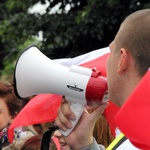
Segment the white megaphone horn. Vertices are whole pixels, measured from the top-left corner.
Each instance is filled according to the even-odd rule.
[[[61,131],[63,135],[67,136],[74,128],[76,124],[80,118],[83,112],[85,106],[89,106],[98,105],[103,102],[107,100],[107,82],[105,78],[100,75],[100,72],[95,69],[91,69],[75,65],[70,66],[72,67],[67,67],[56,63],[43,54],[36,46],[32,45],[24,50],[24,51],[20,56],[17,62],[15,67],[14,78],[14,87],[16,95],[20,98],[24,98],[30,96],[38,94],[45,93],[57,94],[65,96],[65,98],[70,104],[71,109],[76,115],[76,120],[72,121],[73,125],[73,128],[64,132]]]

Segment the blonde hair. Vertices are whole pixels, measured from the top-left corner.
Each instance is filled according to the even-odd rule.
[[[114,137],[111,132],[110,128],[106,119],[103,115],[97,120],[97,121],[94,128],[93,135],[98,143],[104,145],[105,147],[109,147],[107,146],[113,141]]]
[[[106,119],[102,114],[97,121],[94,128],[93,135],[95,138],[98,144],[101,144],[105,146],[105,147],[109,147],[108,146],[114,139],[114,138],[113,134],[112,134],[108,123]],[[91,113],[93,112],[93,109],[88,109],[88,112]]]

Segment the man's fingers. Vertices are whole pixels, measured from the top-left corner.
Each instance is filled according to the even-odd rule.
[[[66,125],[65,127],[64,124],[61,122],[60,121],[58,118],[58,116],[55,120],[55,122],[56,126],[60,127],[58,128],[64,131],[68,130],[67,129]]]
[[[74,120],[76,117],[74,113],[75,112],[72,112],[69,104],[65,101],[65,103],[64,101],[62,105],[61,103],[60,110],[58,113],[58,115],[61,113],[63,113],[64,116],[70,120]]]
[[[72,128],[72,125],[71,120],[74,120],[75,119],[75,115],[71,110],[69,105],[64,98],[63,100],[62,98],[62,102],[60,107],[58,111],[58,116],[55,121],[55,123],[61,130],[66,131],[68,129]]]

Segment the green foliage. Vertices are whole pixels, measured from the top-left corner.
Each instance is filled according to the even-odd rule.
[[[26,42],[20,45],[18,45],[16,49],[11,49],[13,50],[6,54],[4,58],[3,56],[3,63],[4,67],[1,71],[0,69],[0,74],[1,80],[8,80],[13,77],[14,73],[15,67],[16,62],[23,50],[28,46],[32,44],[34,44],[40,47],[40,45],[39,41],[36,41],[38,40],[34,38],[32,39],[28,39],[25,41]]]
[[[0,45],[1,49],[0,54],[0,66],[1,68],[0,75],[12,75],[13,73],[15,63],[18,56],[23,49],[28,45],[34,43],[39,46],[40,50],[45,54],[52,59],[55,58],[69,57],[73,57],[90,51],[96,49],[108,46],[108,45],[113,39],[123,19],[129,14],[139,9],[148,8],[150,7],[150,0],[62,0],[26,0],[22,1],[18,0],[1,0],[0,7]],[[43,5],[49,4],[46,9],[45,13],[37,12],[33,14],[29,12],[29,8],[39,2]],[[35,37],[39,35],[40,31],[42,34],[42,41],[38,41]],[[52,10],[59,6],[59,9],[52,13]],[[66,6],[70,7],[70,9],[66,10]]]

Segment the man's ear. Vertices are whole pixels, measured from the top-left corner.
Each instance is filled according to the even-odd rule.
[[[120,51],[120,60],[118,64],[118,68],[117,72],[120,73],[126,70],[128,66],[129,60],[128,61],[129,57],[127,50],[123,48],[121,48]]]

